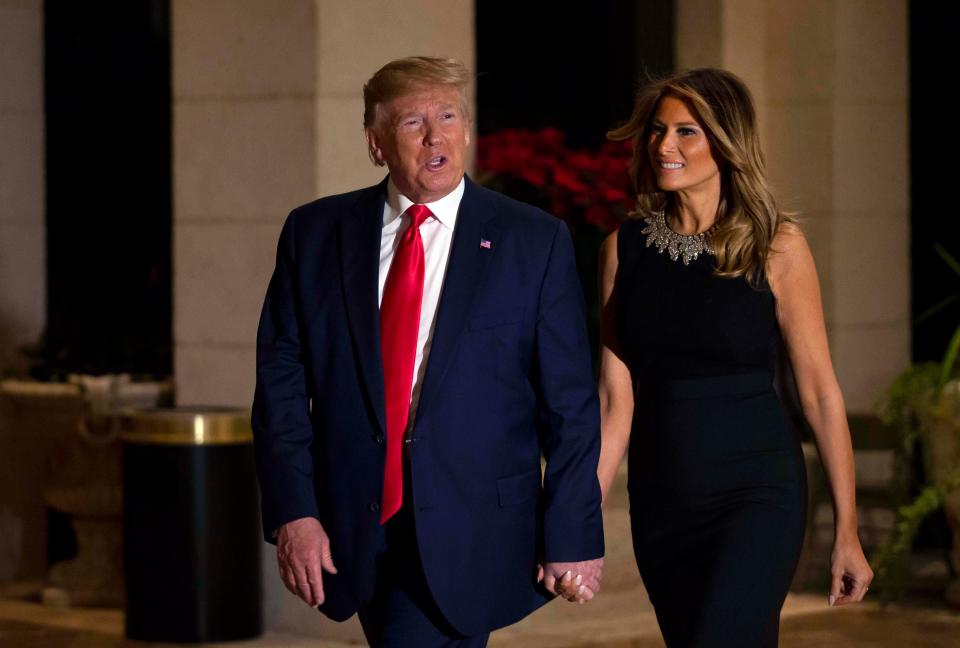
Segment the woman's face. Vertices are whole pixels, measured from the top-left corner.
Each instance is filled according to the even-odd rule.
[[[714,182],[719,188],[720,172],[704,128],[693,115],[685,102],[677,97],[667,95],[659,101],[650,126],[647,147],[650,164],[660,190],[665,192],[692,191],[713,187]]]

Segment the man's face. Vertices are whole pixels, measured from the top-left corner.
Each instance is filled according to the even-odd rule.
[[[467,148],[470,142],[469,121],[464,113],[459,90],[455,87],[439,86],[417,90],[380,105],[376,123],[367,133],[371,154],[375,160],[386,164],[392,180],[400,192],[416,203],[432,202],[450,193],[460,182],[464,174]]]

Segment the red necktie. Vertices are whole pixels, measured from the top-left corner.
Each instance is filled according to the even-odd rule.
[[[386,280],[380,308],[380,335],[385,387],[386,425],[386,457],[380,523],[383,524],[401,508],[403,489],[402,464],[402,446],[410,409],[414,367],[418,338],[424,279],[424,250],[419,227],[432,214],[425,205],[414,204],[405,211],[412,218],[409,228],[404,232],[394,255]]]

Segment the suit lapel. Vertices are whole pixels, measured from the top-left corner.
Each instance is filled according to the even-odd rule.
[[[386,179],[381,184],[365,193],[354,207],[354,212],[339,223],[338,236],[341,264],[342,287],[354,349],[370,405],[382,430],[386,431],[384,384],[379,329],[378,283],[379,275],[379,257],[383,212],[386,196]]]
[[[496,250],[497,231],[492,220],[493,212],[485,203],[476,185],[466,177],[465,190],[458,212],[448,265],[444,280],[431,348],[417,412],[417,421],[421,419],[448,369],[466,325],[473,301],[483,278],[487,266]],[[481,247],[481,240],[492,241],[492,247]]]

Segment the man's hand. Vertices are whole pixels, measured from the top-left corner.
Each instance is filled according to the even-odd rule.
[[[603,557],[596,559],[578,562],[549,562],[540,567],[538,573],[538,581],[543,581],[545,587],[550,593],[560,595],[572,602],[583,603],[592,599],[599,591],[602,578]]]
[[[313,607],[317,607],[325,601],[322,570],[332,574],[338,573],[332,559],[329,539],[320,522],[316,518],[307,517],[292,521],[280,527],[277,536],[277,558],[281,578],[287,589]]]

